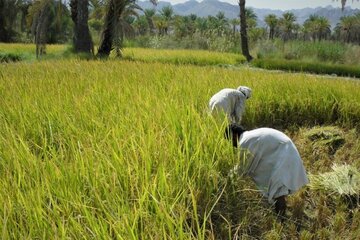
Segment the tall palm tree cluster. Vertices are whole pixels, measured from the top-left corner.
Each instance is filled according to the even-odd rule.
[[[324,17],[320,16],[312,15],[304,22],[303,28],[304,36],[313,40],[320,40],[325,39],[330,37],[331,33],[331,27],[328,19]]]
[[[184,16],[174,15],[172,7],[166,6],[157,13],[152,9],[144,9],[144,15],[136,19],[132,24],[137,35],[154,35],[156,34],[161,36],[173,34],[180,38],[183,37],[191,36],[196,33],[200,33],[201,35],[210,34],[214,34],[218,36],[223,36],[237,31],[236,27],[239,25],[239,21],[231,21],[225,17],[224,12],[218,12],[217,16],[199,17],[194,14]]]
[[[267,26],[268,36],[269,39],[273,39],[277,36],[285,41],[297,39],[317,41],[326,40],[333,40],[351,43],[360,44],[360,12],[354,15],[342,17],[332,32],[330,21],[326,17],[314,15],[310,15],[308,19],[301,25],[297,24],[295,15],[291,12],[287,12],[283,14],[283,16],[278,18],[276,15],[271,14],[266,16],[264,20]]]
[[[271,13],[265,17],[266,28],[257,27],[257,17],[252,9],[246,9],[247,29],[250,42],[266,38],[270,39],[279,38],[285,41],[298,39],[299,40],[315,41],[330,40],[336,40],[345,42],[360,43],[359,39],[360,29],[360,13],[355,15],[342,17],[336,28],[332,32],[331,23],[327,18],[322,16],[312,15],[301,25],[297,23],[296,16],[291,12],[286,12],[279,17]],[[179,39],[200,34],[203,36],[209,36],[213,34],[217,36],[226,36],[230,39],[237,34],[239,35],[240,25],[239,19],[227,19],[223,13],[219,12],[216,16],[198,17],[194,14],[186,16],[169,15],[165,17],[164,13],[167,8],[157,12],[146,8],[144,15],[135,20],[132,24],[137,35],[173,35]],[[162,26],[166,26],[166,29]]]

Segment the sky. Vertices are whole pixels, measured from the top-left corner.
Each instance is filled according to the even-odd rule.
[[[325,7],[331,5],[335,7],[341,7],[341,0],[336,1],[332,0],[247,0],[246,3],[247,7],[262,8],[278,9],[282,10],[299,9],[309,7],[313,8],[318,6]],[[350,6],[351,7],[360,9],[360,1],[347,0],[346,6]],[[188,0],[160,0],[165,1],[175,4],[185,2]],[[221,1],[226,2],[237,5],[238,0],[218,0]],[[203,0],[196,0],[200,2]]]

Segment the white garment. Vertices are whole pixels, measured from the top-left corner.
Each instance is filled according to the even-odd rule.
[[[209,102],[209,107],[210,111],[212,114],[216,112],[217,113],[221,112],[225,113],[228,118],[230,122],[236,123],[240,123],[241,121],[242,115],[245,109],[245,102],[247,98],[244,93],[243,93],[236,89],[232,89],[226,88],[227,89],[223,89],[211,97],[210,101]]]
[[[260,128],[250,131],[246,131],[240,136],[239,145],[242,153],[244,150],[250,152],[246,156],[246,160],[247,164],[245,174],[249,175],[255,182],[258,188],[271,204],[273,203],[275,198],[293,193],[309,182],[300,156],[293,142],[283,133],[277,130],[269,128]],[[240,157],[245,155],[241,154]]]

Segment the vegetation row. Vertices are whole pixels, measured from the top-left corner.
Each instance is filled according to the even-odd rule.
[[[284,70],[294,72],[306,72],[318,74],[326,74],[338,76],[353,77],[360,78],[360,70],[359,66],[353,66],[336,64],[316,63],[301,61],[297,60],[267,59],[256,59],[252,61],[252,65],[260,68],[269,69]]]

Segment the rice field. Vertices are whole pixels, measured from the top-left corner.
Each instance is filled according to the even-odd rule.
[[[6,43],[0,43],[0,54],[2,53],[6,53],[20,55],[23,59],[28,60],[35,60],[36,58],[36,53],[35,55],[36,48],[34,44],[28,44],[10,43],[12,44]],[[64,45],[59,45],[53,44],[55,45],[48,44],[46,47],[47,55],[43,58],[48,59],[55,58],[62,55],[67,50],[68,46]]]
[[[321,169],[322,163],[345,161],[353,163],[360,159],[360,144],[358,138],[360,115],[360,81],[328,78],[297,74],[257,71],[244,67],[234,69],[209,66],[178,65],[134,58],[130,61],[85,61],[74,59],[4,64],[0,65],[0,231],[2,239],[54,239],[61,238],[80,239],[232,239],[237,237],[244,239],[279,239],[283,238],[322,239],[336,235],[347,239],[360,237],[360,209],[351,210],[351,219],[342,203],[329,197],[324,193],[306,188],[290,198],[289,221],[283,225],[279,223],[268,205],[263,202],[254,185],[247,179],[239,179],[229,183],[227,176],[237,160],[230,143],[223,139],[222,128],[208,115],[207,104],[210,97],[221,88],[245,85],[253,88],[253,96],[248,102],[243,124],[248,128],[265,126],[283,129],[294,138],[308,170],[314,174],[331,169],[330,164]],[[346,133],[346,144],[333,156],[311,145],[301,133],[317,125],[336,125]],[[155,52],[138,49],[125,50],[125,54],[151,59]],[[171,58],[185,58],[178,52],[171,52]]]
[[[225,66],[232,65],[238,65],[245,62],[245,58],[241,55],[232,53],[223,53],[200,50],[179,50],[157,49],[131,48],[125,48],[122,52],[124,58],[128,60],[145,62],[149,63],[154,62],[181,64],[200,65],[198,66],[217,65]],[[8,44],[0,43],[0,54],[3,53],[19,54],[26,60],[35,60],[35,44]],[[60,58],[78,58],[70,52],[70,46],[64,45],[46,45],[47,54],[41,58],[47,60],[49,59]],[[111,53],[111,58],[115,58],[115,54]],[[97,52],[97,46],[93,49]]]
[[[237,65],[245,62],[246,60],[244,56],[238,54],[230,53],[226,53],[214,52],[202,50],[161,50],[155,49],[133,48],[125,48],[124,51],[124,57],[132,60],[146,62],[159,62],[163,63],[184,64],[188,64],[204,66],[209,65]]]

